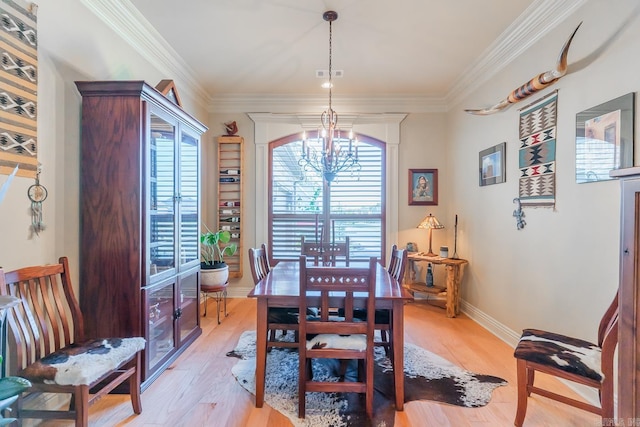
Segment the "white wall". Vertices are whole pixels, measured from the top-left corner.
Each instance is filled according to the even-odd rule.
[[[612,299],[618,283],[619,229],[619,183],[615,181],[575,184],[575,127],[576,113],[640,88],[640,43],[640,23],[633,8],[637,2],[632,0],[590,2],[488,82],[480,84],[474,94],[452,109],[448,116],[447,135],[450,153],[448,166],[452,171],[451,206],[461,217],[459,254],[471,262],[461,295],[470,306],[515,332],[527,327],[545,328],[591,340],[596,338],[597,322]],[[556,209],[525,208],[526,227],[518,232],[512,213],[516,206],[512,199],[518,196],[518,109],[554,90],[558,90],[557,162]],[[561,47],[579,21],[583,21],[569,52],[569,74],[550,87],[503,112],[488,116],[474,116],[464,113],[462,109],[490,106],[507,96],[509,92],[539,73],[553,68]],[[506,183],[483,187],[478,186],[478,152],[503,141],[507,142],[506,160],[507,176]],[[633,19],[599,57],[580,70],[576,66],[606,41],[630,15]]]

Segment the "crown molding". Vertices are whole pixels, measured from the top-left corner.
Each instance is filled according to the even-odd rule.
[[[319,120],[318,114],[279,113],[267,113],[253,112],[246,115],[255,123],[270,123],[293,124],[298,125],[303,129],[308,129],[312,130],[318,128]],[[344,114],[340,114],[340,124],[346,129],[353,127],[354,125],[377,124],[400,124],[406,117],[407,113],[348,113]]]
[[[168,78],[179,81],[181,94],[186,94],[206,110],[210,104],[210,96],[204,88],[198,82],[196,74],[191,68],[187,66],[180,56],[166,41],[160,34],[133,5],[129,0],[81,0],[84,5],[147,60]]]
[[[483,53],[479,55],[478,60],[463,72],[445,97],[445,104],[450,108],[460,102],[480,85],[493,77],[502,69],[514,60],[589,0],[538,0],[530,5],[525,12],[506,29],[495,42],[490,45]]]
[[[408,111],[418,113],[446,112],[456,105],[544,36],[589,0],[537,0],[515,21],[511,24],[490,47],[478,56],[478,60],[462,72],[460,76],[444,98],[422,96],[395,95],[376,97],[353,97],[334,99],[335,106],[365,113],[379,113],[399,111]],[[81,0],[87,7],[147,60],[168,76],[176,76],[181,83],[181,92],[186,93],[210,113],[234,113],[250,111],[268,111],[279,113],[290,111],[315,111],[327,101],[316,96],[269,94],[210,95],[199,83],[195,73],[159,33],[133,5],[129,0]]]
[[[240,113],[250,111],[267,111],[275,113],[288,113],[292,111],[303,113],[307,112],[314,113],[327,107],[327,97],[321,97],[316,94],[307,96],[299,94],[293,95],[265,94],[263,95],[234,95],[213,97],[208,109],[209,113]],[[382,113],[410,111],[415,113],[428,112],[445,112],[447,107],[443,99],[438,98],[407,96],[398,95],[376,97],[364,96],[332,97],[332,107],[339,111],[357,111],[363,113]]]

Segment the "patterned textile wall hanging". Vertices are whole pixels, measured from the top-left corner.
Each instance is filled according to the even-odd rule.
[[[519,196],[522,206],[555,207],[556,179],[556,145],[557,91],[555,91],[520,110],[519,133],[520,144],[519,157],[520,178],[519,183]]]
[[[37,62],[36,5],[22,0],[0,0],[0,53],[1,57],[0,76],[0,174],[10,175],[18,164],[19,168],[16,175],[35,178],[38,166],[37,153]]]

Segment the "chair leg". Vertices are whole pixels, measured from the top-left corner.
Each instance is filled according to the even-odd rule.
[[[529,374],[526,361],[521,359],[517,359],[517,410],[514,422],[514,426],[521,427],[525,418],[528,400],[528,380],[530,376]]]
[[[135,359],[135,364],[136,370],[129,379],[130,394],[133,410],[135,414],[139,414],[142,412],[142,408],[140,395],[141,383],[141,375],[140,371],[141,363],[141,356],[139,351]]]
[[[76,387],[74,394],[75,400],[75,409],[76,413],[75,426],[78,427],[88,427],[88,413],[89,387],[86,385],[81,385]]]
[[[605,425],[605,421],[614,419],[614,382],[612,378],[607,379],[605,375],[605,379],[602,384],[602,388],[600,391],[600,398],[601,402],[602,414],[601,414],[603,422],[602,424]]]

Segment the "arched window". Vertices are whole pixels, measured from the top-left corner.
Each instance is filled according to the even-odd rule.
[[[384,262],[385,256],[385,169],[385,143],[374,138],[358,135],[357,156],[362,169],[354,174],[348,171],[340,173],[330,186],[323,179],[320,173],[313,170],[305,170],[299,163],[303,146],[299,133],[269,143],[269,215],[268,222],[270,255],[274,261],[298,259],[300,252],[302,235],[308,241],[315,241],[323,233],[328,241],[343,241],[347,235],[350,241],[350,261],[366,260],[373,255]]]

